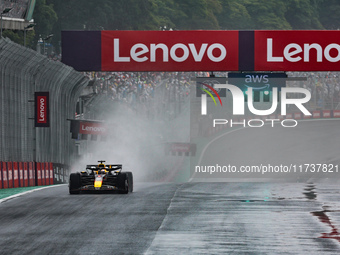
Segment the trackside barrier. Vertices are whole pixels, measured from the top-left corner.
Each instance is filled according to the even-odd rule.
[[[53,163],[49,163],[49,168],[50,176],[49,174],[50,180],[50,185],[53,185],[54,183],[54,178],[53,167]]]
[[[19,185],[20,187],[24,187],[24,179],[23,162],[19,162],[18,165],[19,163]]]
[[[49,170],[49,165],[46,161],[45,163],[45,185],[50,185]]]
[[[14,188],[18,188],[19,186],[19,173],[18,164],[17,162],[13,162],[12,164],[13,172],[13,186]]]
[[[321,118],[321,112],[319,111],[313,111],[312,113],[312,117],[315,118]]]
[[[63,169],[63,173],[64,179],[63,177],[63,182],[68,182],[69,176],[69,170],[68,169],[64,167]]]
[[[46,165],[45,163],[42,163],[42,167],[43,171],[44,174],[42,175],[44,176],[43,181],[43,185],[49,185],[48,182],[48,178],[47,174]]]
[[[29,162],[28,164],[29,168],[29,186],[35,186],[35,182],[36,184],[35,180],[36,176],[35,173],[35,164],[33,162]]]
[[[45,176],[46,182],[45,180],[46,185],[50,185],[50,178],[49,163],[47,162],[45,162]]]
[[[333,118],[340,118],[340,110],[333,110]]]
[[[2,182],[2,162],[0,162],[0,188],[1,190],[3,185]]]
[[[299,120],[301,120],[303,118],[301,113],[294,113],[294,119]]]
[[[322,111],[323,118],[331,118],[331,111],[329,110],[326,110]]]
[[[28,163],[26,162],[25,161],[23,165],[24,173],[24,186],[27,187],[29,186],[29,176]]]
[[[60,181],[63,182],[64,182],[64,170],[61,166],[60,171]]]
[[[67,166],[60,164],[53,164],[54,176],[55,174],[54,180],[54,184],[65,183],[69,182],[68,181],[69,175],[69,170],[68,166]]]
[[[67,183],[69,178],[69,167],[66,165],[55,163],[50,163],[50,167],[49,165],[50,171],[50,184],[58,184]]]
[[[45,172],[45,167],[44,163],[40,163],[41,171],[41,184],[42,186],[46,185]]]
[[[8,188],[13,188],[13,166],[12,162],[7,162],[7,166],[8,180]]]
[[[51,185],[56,184],[60,184],[68,182],[69,173],[68,166],[61,164],[54,164],[50,162],[4,162],[0,161],[0,189],[15,188],[21,187],[38,186]]]
[[[165,155],[180,156],[184,155],[185,156],[195,156],[196,154],[197,147],[196,144],[192,143],[182,143],[179,142],[175,143],[166,143],[164,146],[164,151]],[[219,132],[222,129],[218,129]]]
[[[8,188],[8,176],[7,167],[7,163],[5,162],[1,162],[2,168],[2,173],[3,187],[4,189]]]
[[[293,114],[292,113],[288,113],[286,116],[286,119],[292,119],[293,118]]]
[[[60,182],[60,178],[59,167],[54,164],[53,166],[54,178],[54,183],[58,183],[59,184]]]
[[[45,164],[43,163],[41,163],[41,185],[44,186],[46,185],[46,179]]]
[[[36,163],[36,185],[38,186],[42,186],[42,174],[41,167],[41,163]]]

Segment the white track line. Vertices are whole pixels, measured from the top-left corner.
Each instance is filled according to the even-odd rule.
[[[34,189],[24,192],[13,195],[2,199],[0,199],[0,204],[9,200],[12,199],[28,194],[33,192],[49,188],[57,187],[65,185],[68,185],[66,184],[61,184],[57,185],[53,185],[40,188]]]

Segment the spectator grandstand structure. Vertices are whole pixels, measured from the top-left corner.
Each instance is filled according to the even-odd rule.
[[[37,0],[0,0],[0,12],[2,12],[7,8],[12,8],[9,12],[2,15],[2,28],[4,29],[17,30],[24,30],[24,28],[33,23],[33,21],[32,17],[36,1]]]

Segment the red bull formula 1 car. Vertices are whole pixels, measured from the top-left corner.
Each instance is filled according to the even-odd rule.
[[[133,191],[133,176],[131,172],[122,172],[122,165],[116,164],[111,164],[105,165],[103,160],[98,162],[100,163],[97,165],[87,165],[86,170],[81,172],[73,173],[70,174],[69,183],[69,194],[78,194],[84,191],[117,191],[126,194]]]

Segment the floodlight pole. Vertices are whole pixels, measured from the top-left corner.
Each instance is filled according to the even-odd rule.
[[[43,50],[43,55],[45,55],[45,45],[47,40],[53,37],[53,34],[51,34],[49,35],[41,40],[43,40],[43,47],[44,45]]]

